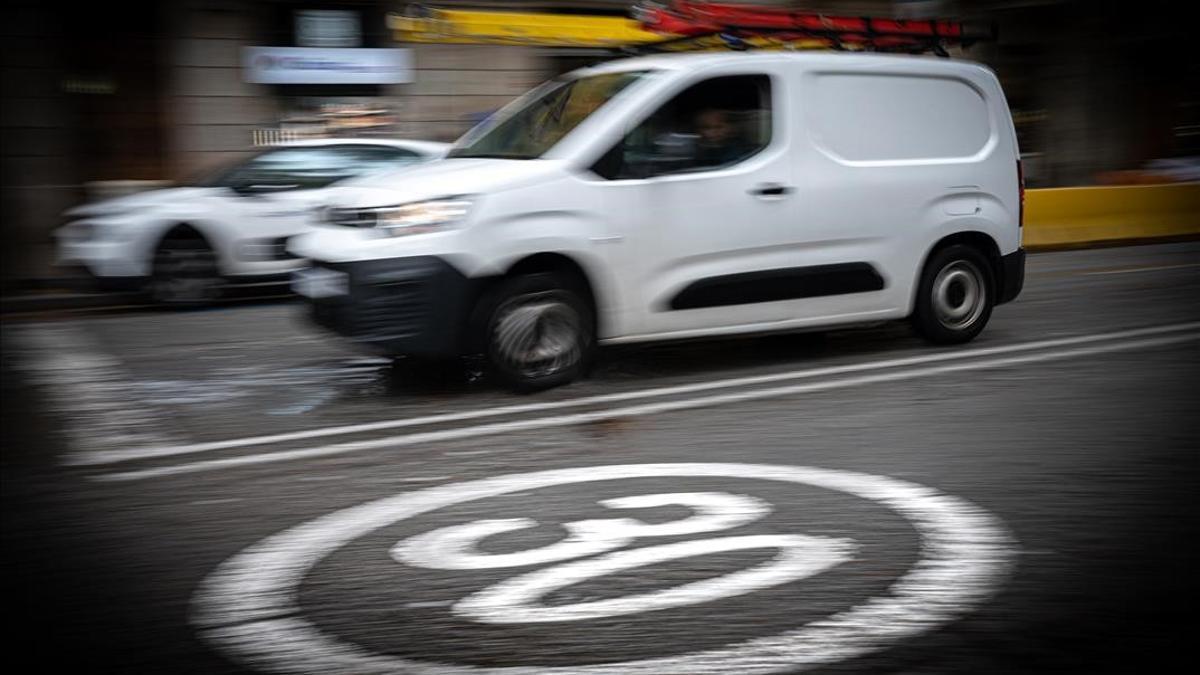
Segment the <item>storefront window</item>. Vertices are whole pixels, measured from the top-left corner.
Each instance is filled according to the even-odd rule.
[[[307,138],[395,136],[396,130],[396,114],[381,97],[321,96],[290,96],[284,100],[285,112],[281,117],[279,126],[281,134],[290,140]]]

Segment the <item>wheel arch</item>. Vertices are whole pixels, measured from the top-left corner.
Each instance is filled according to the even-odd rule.
[[[152,243],[147,253],[150,262],[149,266],[152,272],[154,257],[159,248],[166,242],[183,240],[202,241],[214,252],[219,272],[224,273],[227,266],[225,259],[226,252],[216,245],[212,237],[206,234],[203,227],[190,220],[176,220],[168,223],[161,227],[160,233],[152,239]]]
[[[480,346],[477,337],[483,333],[483,326],[487,319],[487,310],[493,300],[493,291],[505,281],[519,276],[543,273],[552,273],[571,280],[575,288],[583,297],[590,309],[593,328],[597,337],[602,334],[600,301],[594,276],[587,271],[586,265],[572,255],[560,252],[545,251],[521,256],[502,267],[503,271],[486,278],[477,292],[469,321],[472,351]]]
[[[930,260],[937,252],[954,245],[965,245],[975,249],[982,253],[989,263],[989,270],[992,274],[992,287],[990,291],[994,303],[1003,285],[1003,268],[999,245],[991,235],[977,230],[967,230],[946,235],[928,247],[917,266],[908,305],[908,313],[911,314],[915,308],[917,295],[920,288],[920,281]]]

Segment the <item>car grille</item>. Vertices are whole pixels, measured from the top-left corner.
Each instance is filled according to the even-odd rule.
[[[287,245],[290,237],[269,238],[245,240],[240,244],[239,255],[242,259],[259,261],[274,260],[295,260],[297,256],[288,251]]]
[[[288,243],[291,236],[275,238],[272,243],[272,254],[274,259],[279,260],[289,260],[299,258],[287,249]]]
[[[266,240],[263,249],[267,257],[273,260],[287,260],[296,259],[297,256],[288,251],[287,247],[290,237],[285,236]]]
[[[317,323],[337,332],[356,338],[374,341],[410,337],[422,333],[427,327],[431,311],[429,284],[426,280],[406,280],[380,284],[352,285],[350,295],[315,301],[312,306],[313,316]],[[339,270],[336,266],[318,263],[313,267]]]
[[[412,336],[421,332],[425,327],[429,312],[427,285],[419,280],[370,287],[361,299],[356,299],[355,332],[361,335],[395,338]]]

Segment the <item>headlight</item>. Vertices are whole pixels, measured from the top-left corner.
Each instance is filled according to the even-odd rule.
[[[78,243],[108,241],[117,241],[126,237],[127,233],[122,227],[113,224],[84,221],[71,223],[60,229],[60,237],[65,240]]]
[[[451,228],[462,222],[468,214],[472,201],[463,197],[451,197],[376,209],[372,209],[375,215],[375,227],[391,236],[400,236],[431,232]]]

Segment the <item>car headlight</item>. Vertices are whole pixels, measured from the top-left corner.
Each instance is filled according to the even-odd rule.
[[[70,223],[59,230],[60,236],[63,240],[77,243],[111,241],[118,241],[129,235],[125,229],[113,224],[84,221]]]
[[[449,197],[388,207],[373,209],[375,216],[375,227],[391,236],[400,236],[437,231],[452,228],[461,223],[469,212],[472,203],[470,199],[463,197]]]

